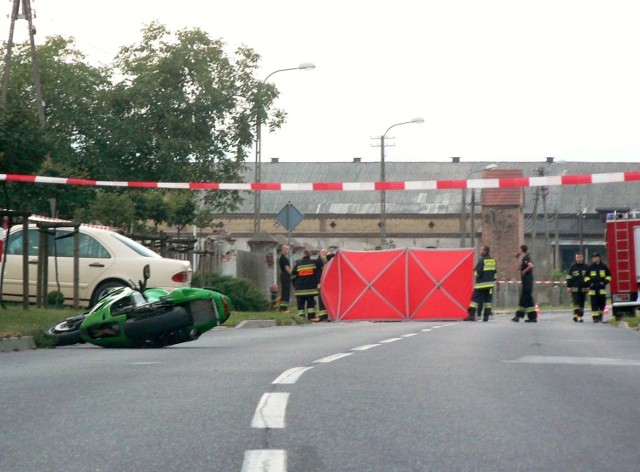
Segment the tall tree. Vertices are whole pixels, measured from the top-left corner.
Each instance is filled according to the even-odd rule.
[[[35,113],[31,60],[27,43],[14,47],[7,106],[0,113],[0,172],[74,177],[101,180],[224,182],[238,181],[255,138],[253,134],[258,113],[271,129],[281,127],[286,113],[272,107],[278,89],[255,79],[260,56],[251,49],[242,45],[229,55],[224,51],[225,43],[220,39],[213,39],[200,29],[186,29],[173,33],[157,22],[143,28],[140,43],[123,47],[109,67],[93,67],[75,47],[73,40],[57,36],[48,38],[37,48],[45,107],[46,127],[40,127]],[[5,184],[4,188],[5,206],[29,204],[32,211],[47,212],[50,198],[57,199],[59,216],[72,218],[78,207],[87,208],[95,195],[95,189],[83,187],[37,187],[32,184]],[[204,198],[211,211],[222,212],[236,208],[243,197],[238,192],[209,192]]]
[[[243,46],[237,49],[231,58],[225,53],[223,40],[212,39],[200,29],[182,30],[172,35],[163,24],[153,23],[143,30],[140,44],[122,48],[115,61],[117,75],[122,78],[115,88],[113,110],[117,111],[117,118],[114,122],[114,139],[120,151],[114,158],[120,161],[120,169],[142,180],[213,182],[238,181],[254,137],[257,103],[266,115],[278,91],[271,85],[262,84],[254,78],[260,57],[251,49]],[[235,207],[241,201],[238,192],[216,192],[207,196],[207,202],[218,210]],[[273,110],[270,116],[270,126],[279,127],[284,119],[284,112]]]
[[[37,123],[32,65],[29,45],[25,43],[16,45],[11,63],[8,95],[5,109],[0,111],[2,124],[0,128],[0,172],[54,176],[87,177],[85,148],[97,133],[94,117],[100,113],[98,109],[103,103],[99,101],[100,93],[110,87],[108,76],[104,71],[86,64],[84,56],[75,49],[73,40],[56,36],[48,38],[37,50],[46,122],[44,127]],[[59,216],[73,217],[76,208],[80,207],[93,198],[94,190],[76,187],[36,186],[32,184],[4,183],[4,207],[20,207],[27,205],[32,212],[49,213],[49,199],[55,198]]]

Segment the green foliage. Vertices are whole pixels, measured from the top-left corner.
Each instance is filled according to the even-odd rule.
[[[100,131],[93,126],[95,116],[99,115],[99,93],[108,84],[108,76],[101,70],[84,63],[84,56],[74,49],[73,41],[56,36],[47,38],[44,44],[37,46],[37,52],[46,124],[40,123],[37,117],[33,73],[29,43],[16,44],[11,64],[9,86],[6,106],[0,118],[0,153],[4,154],[0,166],[0,172],[21,174],[72,177],[82,178],[87,176],[85,163],[89,162],[86,153],[87,146]],[[78,208],[83,208],[93,197],[93,190],[81,187],[10,183],[4,183],[4,207],[15,209],[27,208],[34,213],[49,214],[49,199],[56,198],[58,216],[72,218]]]
[[[157,232],[157,227],[168,220],[170,215],[170,207],[162,192],[158,191],[144,193],[144,197],[146,201],[146,217],[154,222],[154,231]]]
[[[15,45],[11,63],[9,89],[6,107],[0,114],[0,173],[70,177],[90,180],[228,182],[239,181],[254,140],[257,116],[271,131],[281,126],[286,116],[283,111],[271,108],[278,92],[274,85],[256,78],[260,57],[255,51],[243,45],[228,55],[222,39],[213,39],[199,28],[171,32],[163,25],[153,23],[143,29],[140,43],[123,47],[111,64],[99,68],[88,64],[71,39],[58,36],[50,37],[37,47],[46,124],[42,126],[37,117],[30,46],[28,42]],[[91,188],[68,185],[60,186],[2,182],[3,207],[21,210],[26,204],[33,213],[49,214],[49,198],[57,199],[58,216],[71,219],[82,209],[86,212],[92,201],[105,195]],[[215,213],[236,209],[243,199],[238,191],[206,192],[203,200]],[[150,219],[158,223],[169,219],[159,214],[140,214],[139,207],[136,216],[99,216],[117,226]],[[173,216],[173,225],[184,228],[186,215],[195,214],[189,210]],[[110,214],[102,203],[95,203],[106,214]],[[129,212],[128,206],[116,210]]]
[[[164,25],[153,23],[143,29],[141,43],[122,48],[114,63],[114,73],[124,78],[114,88],[114,99],[117,103],[118,120],[113,123],[113,129],[118,141],[129,144],[115,159],[127,164],[124,169],[144,180],[193,181],[200,182],[209,181],[222,182],[239,178],[247,152],[254,140],[252,132],[255,126],[255,104],[258,99],[262,107],[269,108],[276,93],[257,95],[260,82],[253,77],[257,68],[259,56],[246,47],[239,48],[233,57],[226,55],[222,39],[215,40],[199,29],[182,30],[172,34]],[[208,203],[217,208],[229,208],[239,204],[238,192],[213,192],[208,195]]]
[[[89,219],[96,220],[105,225],[126,229],[134,221],[135,213],[135,206],[129,195],[125,193],[116,191],[108,191],[98,190],[96,199],[90,207],[88,211]]]
[[[197,228],[205,228],[211,225],[214,218],[209,208],[203,207],[204,208],[199,208],[196,212],[194,219],[194,222]]]
[[[51,307],[62,307],[64,304],[64,295],[62,292],[56,291],[52,291],[47,294],[47,305]]]
[[[200,274],[195,274],[192,286],[211,287],[217,289],[231,298],[235,310],[240,311],[255,311],[260,312],[269,310],[270,303],[265,294],[260,290],[248,279],[214,274],[207,278],[200,280]]]
[[[565,279],[566,277],[566,273],[562,270],[557,268],[552,271],[551,275],[551,279],[554,281],[560,281]]]
[[[197,206],[193,192],[189,191],[175,191],[170,193],[169,193],[167,197],[169,209],[169,216],[167,220],[168,224],[177,228],[178,237],[183,228],[189,224],[194,223],[197,213]]]

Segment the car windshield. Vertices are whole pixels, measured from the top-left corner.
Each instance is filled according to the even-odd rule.
[[[161,256],[150,249],[118,233],[113,232],[115,233],[111,233],[112,237],[118,240],[134,251],[138,254],[144,257],[155,258],[161,258]]]

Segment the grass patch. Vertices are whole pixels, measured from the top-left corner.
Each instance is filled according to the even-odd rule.
[[[75,316],[83,311],[68,308],[56,309],[41,309],[32,307],[28,310],[23,310],[21,306],[9,306],[5,309],[0,308],[0,338],[13,337],[32,336],[38,347],[52,347],[52,342],[45,334],[47,329],[69,317]],[[277,326],[309,324],[310,322],[294,314],[289,314],[271,311],[265,312],[233,312],[223,326],[233,327],[245,320],[275,320]]]
[[[622,320],[626,322],[630,328],[638,328],[640,324],[640,320],[638,316],[634,316],[636,317],[623,317]]]

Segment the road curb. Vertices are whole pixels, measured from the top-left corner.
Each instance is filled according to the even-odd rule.
[[[0,338],[0,352],[10,352],[37,349],[35,342],[32,336],[25,336],[19,337]]]
[[[276,320],[244,320],[234,327],[237,329],[258,328],[271,327],[276,327]]]

